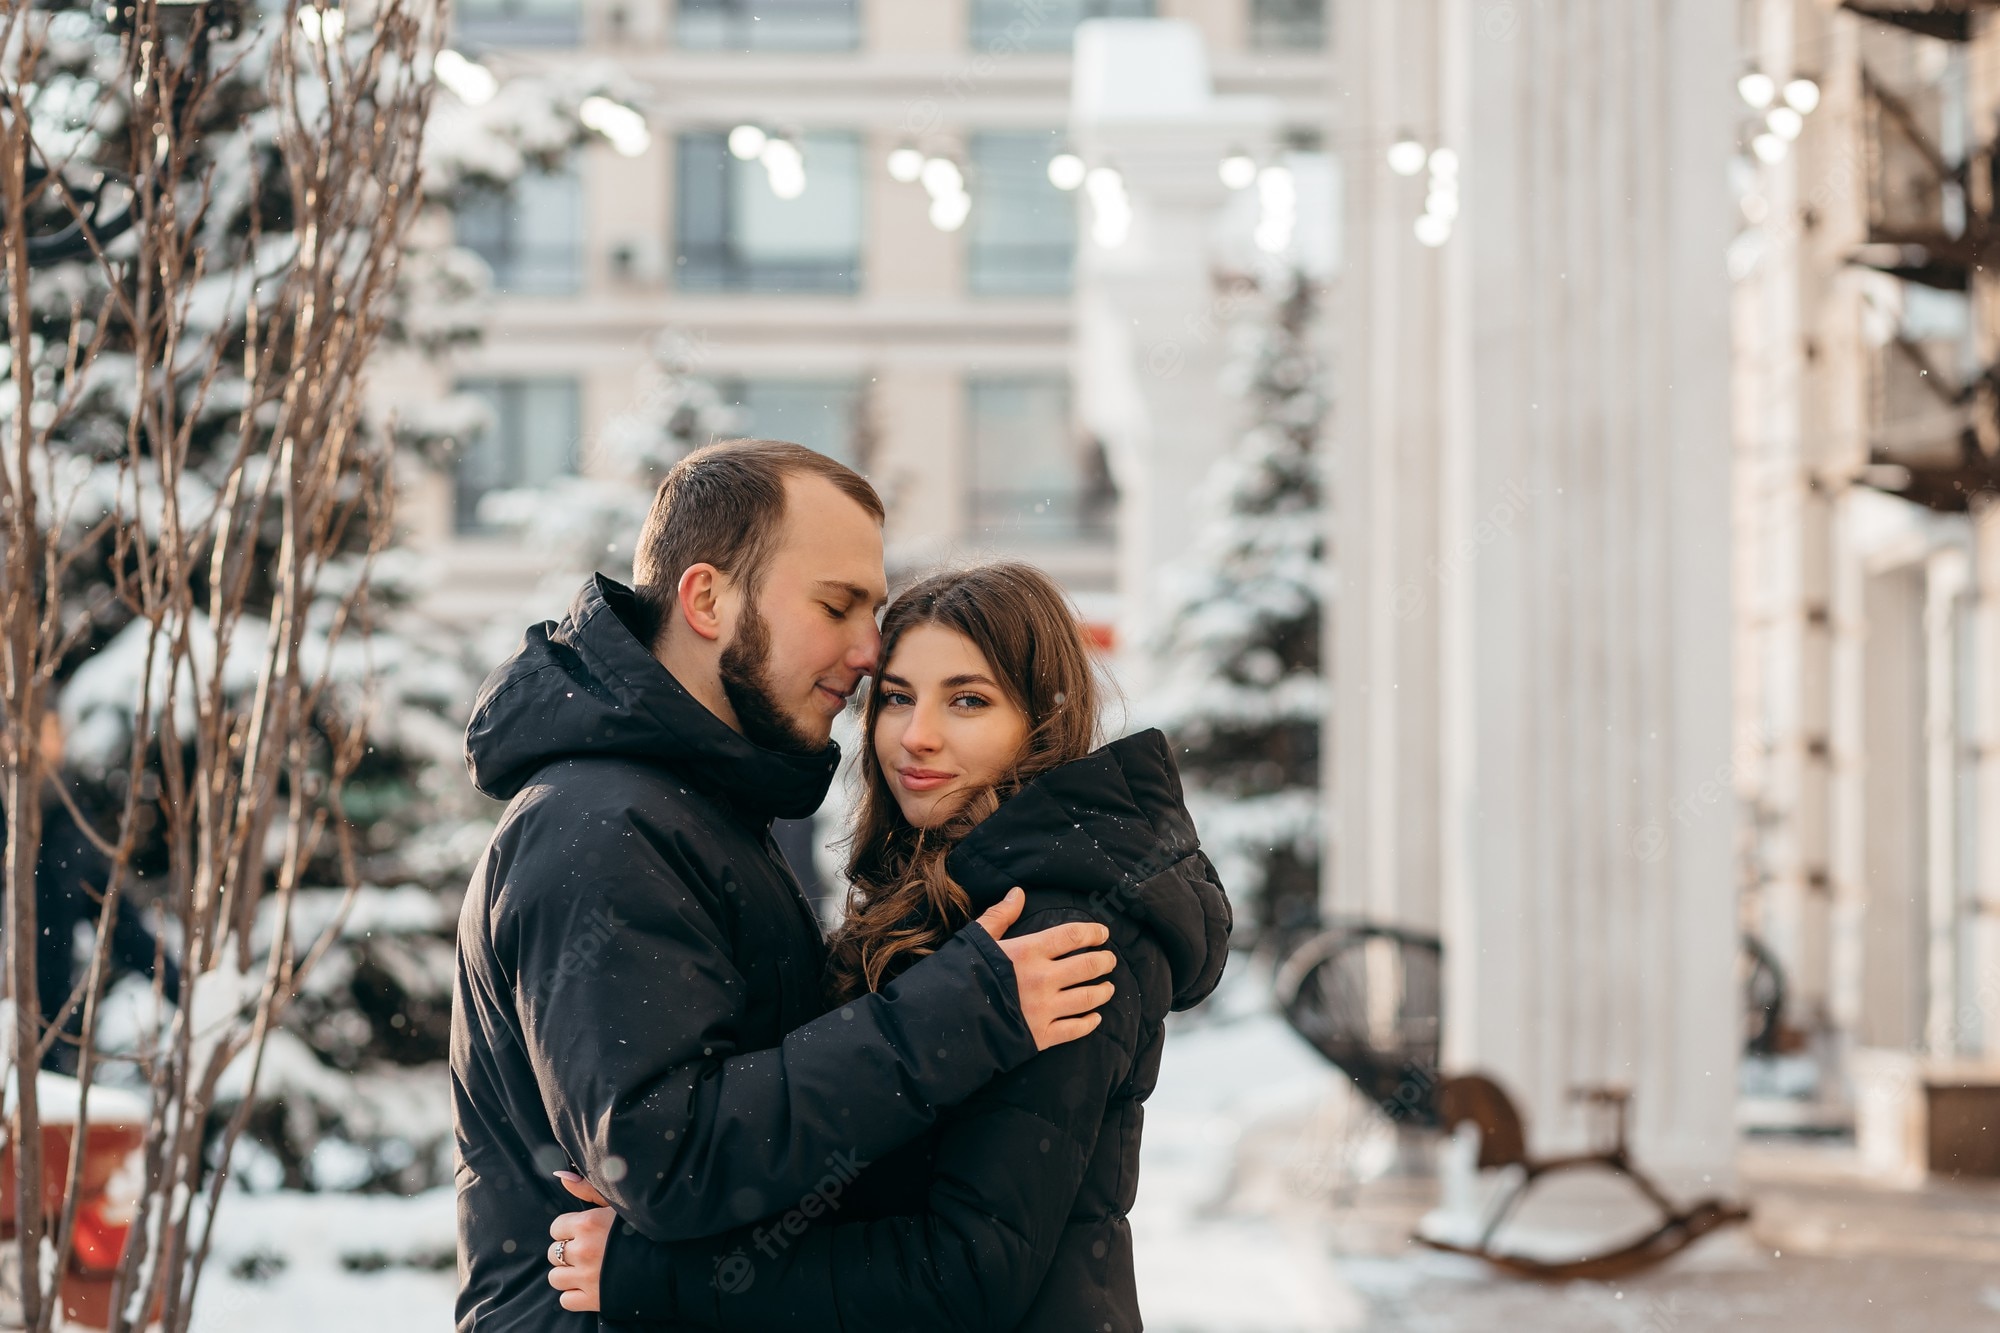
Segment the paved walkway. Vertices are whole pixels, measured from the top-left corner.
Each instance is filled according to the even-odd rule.
[[[1412,1228],[1438,1201],[1438,1181],[1392,1168],[1429,1162],[1437,1142],[1426,1134],[1404,1140],[1278,1019],[1250,1003],[1269,991],[1249,986],[1245,1003],[1175,1032],[1148,1115],[1140,1201],[1133,1218],[1147,1327],[1158,1333],[1707,1333],[2000,1333],[2000,1181],[1893,1189],[1860,1176],[1850,1147],[1827,1141],[1754,1140],[1742,1146],[1736,1190],[1755,1210],[1752,1225],[1713,1235],[1660,1268],[1622,1283],[1533,1284],[1499,1274],[1484,1264],[1411,1245]],[[1519,1222],[1542,1236],[1583,1237],[1567,1254],[1649,1225],[1626,1189],[1600,1175],[1539,1196]]]
[[[1406,1241],[1412,1227],[1437,1198],[1435,1181],[1391,1176],[1357,1187],[1313,1189],[1314,1129],[1273,1131],[1244,1146],[1233,1206],[1274,1213],[1322,1237],[1329,1263],[1367,1310],[1359,1327],[1373,1333],[1678,1333],[1729,1330],[1750,1333],[1953,1333],[2000,1329],[2000,1183],[1936,1183],[1914,1190],[1884,1187],[1858,1175],[1851,1150],[1841,1145],[1752,1142],[1741,1152],[1739,1189],[1756,1211],[1750,1228],[1713,1236],[1661,1268],[1621,1283],[1532,1284],[1500,1275],[1476,1261],[1435,1253]],[[1567,1220],[1605,1205],[1573,1195]]]

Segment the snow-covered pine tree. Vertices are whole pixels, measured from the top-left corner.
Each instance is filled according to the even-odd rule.
[[[281,137],[316,114],[315,86],[292,94],[287,69],[310,86],[323,50],[338,80],[371,58],[379,23],[437,22],[436,8],[347,10],[233,0],[177,7],[141,3],[16,10],[5,115],[24,114],[33,172],[57,171],[34,198],[29,358],[0,350],[0,429],[23,401],[49,425],[36,442],[47,544],[63,553],[56,593],[62,650],[50,666],[49,703],[68,731],[64,780],[81,811],[112,840],[137,811],[127,903],[146,909],[181,874],[161,820],[160,658],[146,668],[152,626],[117,589],[159,551],[163,453],[184,527],[195,531],[261,475],[273,414],[268,363],[253,382],[244,350],[254,311],[265,319],[298,254],[303,220],[287,170],[301,155]],[[462,712],[479,677],[455,636],[414,610],[423,568],[393,545],[386,508],[356,520],[314,585],[303,652],[326,672],[325,708],[307,722],[312,771],[323,772],[345,724],[366,719],[366,742],[341,774],[333,810],[352,838],[325,837],[301,865],[287,932],[267,902],[248,926],[253,968],[273,939],[310,940],[345,911],[345,923],[266,1039],[256,1098],[236,1154],[237,1179],[268,1185],[416,1188],[449,1179],[449,1120],[444,1077],[455,900],[491,826],[461,777]],[[378,345],[433,357],[479,339],[491,277],[481,259],[454,243],[451,210],[470,191],[503,189],[525,172],[555,165],[590,136],[578,115],[583,99],[614,90],[523,75],[474,105],[440,89],[421,132],[422,210],[403,236]],[[138,375],[128,317],[136,237],[147,226],[183,226],[197,264],[154,285],[150,299],[175,306],[181,342],[172,375]],[[458,397],[355,418],[356,458],[382,459],[392,438],[399,467],[448,467],[480,417]],[[102,1080],[140,1082],[170,1028],[143,979],[126,977],[101,1006],[96,1048],[126,1056],[100,1067]],[[115,231],[129,181],[150,179],[135,162],[134,120],[164,111],[160,140],[177,154],[169,193],[180,217]],[[268,614],[284,531],[269,518],[241,524],[229,556],[253,573],[242,604],[248,623]],[[231,639],[217,674],[229,708],[256,693],[263,642],[248,631]],[[133,74],[142,38],[176,53],[159,61],[180,84],[164,99]],[[48,245],[96,195],[103,250]],[[219,1117],[240,1105],[250,1062],[238,1060],[216,1091]],[[428,78],[430,35],[388,55],[391,66],[421,50]],[[177,951],[186,945],[171,913],[155,922]],[[170,450],[146,442],[160,428],[182,432]],[[192,674],[202,676],[202,652],[198,617]],[[223,1118],[207,1125],[212,1163]],[[196,577],[204,617],[210,587]],[[304,112],[274,99],[303,96]]]
[[[1319,744],[1325,698],[1320,627],[1330,589],[1319,436],[1328,410],[1327,378],[1313,347],[1318,294],[1310,280],[1291,270],[1262,278],[1230,332],[1233,347],[1223,386],[1249,418],[1242,435],[1213,468],[1205,488],[1212,506],[1188,562],[1173,572],[1157,655],[1162,676],[1138,714],[1172,737],[1205,846],[1238,904],[1239,941],[1252,945],[1309,925],[1317,916],[1320,814]]]

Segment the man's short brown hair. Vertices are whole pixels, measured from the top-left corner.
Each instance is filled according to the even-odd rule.
[[[794,443],[767,439],[738,439],[719,442],[693,451],[677,462],[660,484],[635,549],[634,588],[652,616],[652,625],[637,628],[655,642],[677,602],[679,578],[693,564],[708,563],[733,577],[753,596],[777,547],[785,516],[785,479],[797,475],[822,476],[881,523],[886,510],[870,482],[835,460]]]

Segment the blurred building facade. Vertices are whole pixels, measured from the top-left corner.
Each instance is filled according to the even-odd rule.
[[[893,563],[1004,551],[1050,567],[1099,618],[1140,639],[1161,567],[1188,546],[1206,467],[1240,427],[1217,381],[1232,302],[1216,278],[1248,229],[1218,163],[1335,153],[1315,220],[1300,190],[1295,261],[1337,273],[1325,334],[1337,385],[1328,461],[1338,593],[1327,626],[1325,913],[1437,931],[1447,955],[1446,1063],[1499,1075],[1549,1151],[1586,1138],[1577,1085],[1630,1087],[1639,1149],[1673,1174],[1727,1176],[1739,1028],[1731,549],[1729,188],[1740,42],[1727,11],[1666,3],[1558,7],[1448,0],[1327,6],[1300,0],[688,0],[656,10],[579,0],[475,0],[460,8],[461,46],[507,71],[613,69],[652,131],[636,157],[593,145],[566,171],[459,211],[460,240],[486,257],[502,287],[488,339],[453,368],[457,384],[493,404],[496,425],[458,467],[406,503],[447,573],[436,596],[474,622],[517,611],[537,557],[481,526],[479,496],[589,469],[606,424],[633,408],[657,336],[675,334],[684,370],[717,385],[743,432],[783,435],[863,465],[886,493]],[[1063,150],[1117,171],[1130,229],[1113,242],[1093,234],[1107,201],[1057,190],[1048,163]],[[892,154],[951,161],[959,179],[896,179]],[[1082,18],[1173,20],[1088,37],[1071,49]]]
[[[1741,856],[1746,928],[1770,950],[1786,978],[1786,1019],[1775,1052],[1809,1057],[1812,1082],[1789,1086],[1792,1116],[1840,1124],[1915,1085],[1909,1071],[2000,1054],[2000,756],[2000,465],[1993,369],[2000,345],[1991,262],[1994,135],[2000,119],[2000,27],[1985,7],[1904,2],[1829,4],[1750,0],[1744,5],[1738,236],[1729,255],[1736,288],[1739,589],[1738,734],[1732,773],[1749,811]],[[1788,1109],[1766,1097],[1758,1114],[1781,1121]]]
[[[454,360],[449,378],[490,405],[496,425],[471,443],[453,478],[434,478],[403,506],[441,566],[440,608],[474,622],[514,609],[538,556],[481,523],[480,496],[596,468],[606,425],[638,404],[656,339],[671,337],[679,369],[713,384],[734,414],[733,432],[791,438],[866,469],[889,502],[892,562],[904,568],[977,552],[1018,554],[1051,569],[1107,627],[1117,620],[1119,479],[1075,378],[1079,198],[1050,182],[1049,159],[1071,147],[1072,37],[1081,19],[1121,16],[1183,18],[1200,34],[1220,93],[1254,88],[1269,102],[1272,125],[1309,138],[1326,119],[1326,28],[1318,0],[717,0],[635,5],[611,0],[471,0],[456,7],[457,46],[502,73],[607,78],[647,119],[651,143],[630,158],[599,141],[503,198],[470,198],[458,210],[458,238],[492,267],[499,291],[484,345]],[[959,178],[897,179],[890,158],[900,148],[949,163]],[[1213,435],[1228,431],[1211,405]]]

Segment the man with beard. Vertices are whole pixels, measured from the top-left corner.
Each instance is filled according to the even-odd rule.
[[[839,759],[830,728],[880,651],[875,615],[886,599],[879,498],[861,476],[799,445],[738,440],[691,453],[663,480],[637,547],[634,590],[595,575],[560,622],[541,623],[483,686],[467,731],[467,759],[476,786],[509,804],[472,879],[460,919],[451,1049],[459,1228],[459,1330],[584,1330],[596,1317],[564,1311],[548,1296],[546,1238],[554,1215],[577,1206],[554,1173],[581,1172],[641,1232],[663,1242],[710,1235],[826,1197],[825,1186],[917,1135],[944,1109],[1051,1045],[1088,1034],[1110,992],[1103,926],[1078,922],[1017,939],[1000,938],[1020,913],[1018,891],[883,990],[824,1013],[824,954],[818,923],[770,836],[771,819],[807,815],[823,801]]]

